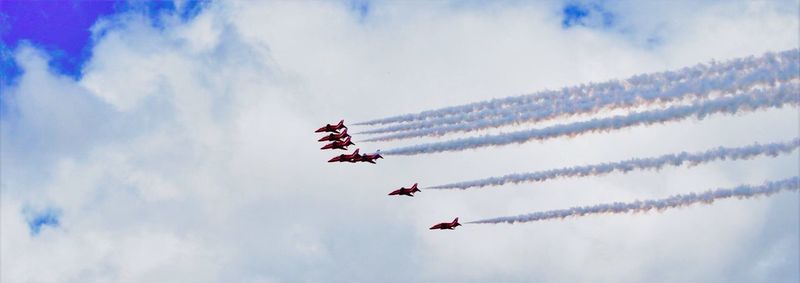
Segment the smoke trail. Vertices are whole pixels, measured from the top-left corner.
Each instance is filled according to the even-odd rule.
[[[787,58],[792,56],[779,56],[780,60],[753,60],[755,64],[746,69],[737,69],[733,67],[721,74],[699,73],[690,78],[666,81],[658,84],[634,85],[626,89],[605,93],[599,93],[590,88],[583,88],[580,92],[593,94],[565,101],[560,99],[546,103],[531,103],[499,108],[492,108],[474,112],[459,113],[443,117],[394,125],[376,129],[359,132],[359,134],[375,134],[405,131],[415,131],[400,135],[375,138],[376,140],[387,138],[405,138],[429,135],[440,135],[448,132],[477,130],[488,127],[494,127],[521,122],[532,122],[584,113],[591,113],[606,109],[619,109],[689,98],[706,98],[712,91],[731,92],[747,89],[754,85],[784,81],[800,76],[800,64]]]
[[[381,136],[363,140],[363,142],[387,141],[425,136],[439,136],[453,132],[469,132],[489,128],[494,128],[512,124],[517,124],[527,122],[534,122],[557,117],[567,117],[579,114],[585,114],[596,113],[604,109],[615,109],[646,105],[661,102],[673,101],[689,97],[704,98],[712,91],[719,91],[725,93],[734,93],[753,88],[753,84],[748,86],[736,86],[720,89],[710,89],[697,93],[666,93],[657,99],[649,100],[644,100],[637,97],[626,97],[614,102],[614,97],[605,97],[591,101],[583,101],[570,105],[560,105],[538,106],[538,110],[527,112],[514,113],[504,117],[483,119],[469,123],[446,125],[429,125],[429,128]]]
[[[726,73],[732,70],[746,70],[764,64],[779,62],[798,62],[798,48],[777,53],[767,53],[757,58],[751,57],[734,59],[723,63],[713,63],[709,65],[701,64],[691,67],[684,68],[680,70],[634,76],[624,81],[614,80],[602,83],[595,83],[562,89],[555,91],[545,91],[533,94],[494,99],[490,100],[426,111],[414,114],[407,114],[357,123],[354,125],[371,125],[424,120],[452,115],[483,111],[493,111],[518,105],[537,103],[549,103],[555,100],[569,100],[577,97],[594,96],[600,96],[633,88],[650,85],[664,85],[668,82],[678,82],[692,78],[704,76],[714,76],[720,73]]]
[[[626,173],[633,170],[641,170],[652,169],[659,170],[665,166],[680,166],[684,164],[691,166],[718,160],[743,160],[763,155],[775,157],[781,154],[787,154],[800,147],[800,137],[790,142],[763,144],[765,145],[756,144],[748,146],[735,148],[720,147],[703,152],[695,153],[682,152],[677,154],[669,154],[653,158],[633,159],[615,162],[583,166],[579,166],[549,170],[531,173],[511,174],[499,177],[494,177],[471,181],[454,183],[431,187],[427,189],[456,189],[479,188],[487,186],[497,186],[509,183],[534,182],[542,182],[550,179],[561,178],[605,175],[615,171]]]
[[[387,155],[411,155],[449,151],[457,151],[488,146],[527,142],[534,140],[543,140],[558,137],[572,137],[577,135],[595,132],[604,132],[639,125],[649,125],[685,119],[691,117],[702,119],[710,114],[719,113],[728,113],[733,114],[746,111],[752,111],[763,108],[780,107],[786,104],[797,105],[800,101],[798,94],[800,90],[797,83],[788,83],[773,88],[749,91],[745,94],[722,98],[686,106],[675,106],[664,109],[649,111],[566,124],[562,124],[540,129],[534,129],[494,135],[486,135],[478,137],[463,138],[440,142],[422,144],[392,149],[382,152]]]
[[[601,214],[644,213],[654,209],[660,211],[671,208],[684,207],[699,203],[710,204],[718,200],[736,197],[741,199],[762,196],[767,196],[784,191],[792,191],[797,192],[800,188],[800,177],[796,177],[775,181],[770,181],[758,186],[748,185],[743,185],[730,189],[719,189],[698,194],[692,193],[672,196],[664,199],[637,201],[626,203],[619,202],[591,206],[575,207],[567,209],[545,211],[522,215],[486,219],[468,222],[474,224],[491,223],[489,224],[506,223],[531,222],[554,219],[563,219],[569,217],[576,217],[594,214]]]

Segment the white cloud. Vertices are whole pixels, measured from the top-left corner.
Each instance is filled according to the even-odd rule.
[[[675,68],[703,61],[797,48],[797,7],[773,2],[671,6],[633,3],[609,5],[621,29],[561,28],[560,6],[553,3],[481,4],[372,3],[364,20],[341,2],[215,2],[189,22],[167,17],[163,29],[151,27],[145,17],[127,14],[104,20],[94,28],[100,36],[79,82],[48,71],[44,54],[32,47],[20,47],[15,57],[26,73],[5,98],[16,112],[2,121],[2,282],[176,282],[230,282],[531,281],[671,282],[676,281],[789,281],[797,279],[797,234],[797,198],[789,195],[746,201],[733,200],[657,214],[596,217],[522,225],[471,225],[439,234],[426,230],[432,223],[458,217],[473,219],[579,205],[648,198],[792,176],[798,171],[797,155],[609,176],[468,192],[422,192],[413,199],[386,198],[389,189],[419,181],[423,185],[682,151],[697,151],[719,145],[734,146],[791,139],[798,135],[797,109],[775,110],[560,140],[475,151],[384,159],[377,165],[325,164],[331,152],[320,152],[313,129],[344,116],[349,122],[479,100]],[[35,238],[29,232],[20,208],[29,204],[63,209],[60,227],[47,227]],[[652,47],[641,43],[652,32],[662,40]],[[363,150],[400,145],[363,143]]]

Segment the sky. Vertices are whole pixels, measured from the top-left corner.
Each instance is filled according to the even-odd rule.
[[[464,225],[453,231],[429,231],[428,226],[457,217],[466,221],[584,205],[658,198],[793,177],[800,171],[798,151],[791,154],[584,178],[571,178],[474,190],[424,190],[425,186],[496,176],[680,152],[788,141],[800,136],[798,109],[791,107],[709,117],[545,141],[412,156],[387,156],[376,164],[326,164],[333,152],[319,150],[315,128],[344,119],[354,132],[371,129],[353,122],[662,71],[800,47],[797,1],[459,1],[405,2],[355,0],[351,1],[82,1],[0,2],[0,38],[0,282],[692,282],[796,282],[800,280],[800,197],[794,191],[748,200],[735,199],[659,212],[618,215],[598,215],[532,223]],[[368,136],[352,137],[363,152],[459,137],[536,128],[542,125],[523,124],[471,133],[386,142],[359,142]],[[389,191],[416,183],[424,189],[413,198],[386,196]]]

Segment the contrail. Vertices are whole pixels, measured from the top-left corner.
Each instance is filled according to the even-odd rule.
[[[498,108],[491,108],[478,111],[460,113],[442,117],[393,125],[381,128],[359,132],[359,134],[376,134],[411,131],[403,134],[374,138],[380,140],[406,138],[430,135],[441,135],[449,132],[477,130],[490,127],[494,127],[523,122],[535,122],[543,120],[580,114],[594,113],[601,110],[627,108],[692,98],[706,98],[715,91],[730,93],[740,90],[745,90],[755,85],[772,83],[800,77],[800,64],[790,56],[798,53],[790,53],[774,58],[766,56],[748,61],[749,64],[723,64],[729,67],[728,72],[721,73],[708,71],[698,72],[690,78],[661,81],[657,83],[639,84],[607,93],[596,91],[589,87],[583,87],[580,92],[593,94],[586,96],[581,96],[571,100],[559,99],[545,103],[530,103]]]
[[[603,132],[640,125],[649,125],[686,119],[690,117],[702,119],[711,114],[718,113],[724,113],[733,114],[741,112],[752,111],[763,108],[781,107],[785,104],[797,105],[800,99],[798,83],[794,82],[764,89],[751,90],[739,95],[711,100],[691,105],[673,106],[669,108],[622,115],[606,118],[598,118],[590,120],[566,124],[561,124],[549,127],[494,135],[486,135],[477,137],[463,138],[440,142],[422,144],[383,151],[382,153],[388,155],[411,155],[449,151],[457,151],[488,146],[504,145],[515,143],[523,143],[534,140],[542,140],[559,137],[569,137],[596,132]]]
[[[545,211],[515,216],[493,218],[474,221],[466,223],[479,224],[488,223],[492,224],[505,223],[513,224],[514,223],[531,222],[554,219],[563,219],[569,217],[577,217],[594,214],[645,213],[654,209],[660,211],[672,208],[684,207],[699,203],[710,204],[717,200],[735,197],[740,199],[771,195],[783,191],[792,191],[797,192],[800,188],[800,177],[796,177],[775,181],[769,181],[757,186],[749,185],[741,185],[735,188],[711,190],[699,194],[693,193],[672,196],[664,199],[637,201],[627,203],[619,202],[591,206],[575,207],[567,209]]]
[[[418,113],[401,115],[358,123],[354,125],[370,125],[427,120],[450,116],[475,112],[490,112],[520,105],[536,103],[550,103],[556,100],[570,100],[578,97],[597,96],[602,96],[612,93],[653,85],[665,86],[669,82],[678,82],[699,77],[724,76],[733,70],[744,71],[768,64],[784,64],[788,63],[795,64],[798,60],[798,48],[777,53],[767,53],[758,57],[752,56],[730,60],[722,63],[700,64],[679,70],[634,76],[622,81],[618,80],[571,87],[553,91],[544,91],[532,94],[495,99],[425,111]]]
[[[583,166],[577,166],[530,173],[511,174],[499,177],[493,177],[471,181],[454,183],[430,187],[426,189],[456,189],[479,188],[487,186],[497,186],[509,183],[536,182],[541,182],[552,179],[559,178],[594,176],[604,175],[616,171],[626,173],[633,170],[643,170],[652,169],[659,170],[665,166],[679,166],[684,165],[693,166],[718,160],[743,160],[763,155],[775,157],[781,154],[788,154],[800,147],[800,137],[790,142],[763,144],[755,144],[743,147],[720,147],[702,152],[694,153],[681,152],[676,154],[668,154],[651,158],[638,158],[622,161]]]

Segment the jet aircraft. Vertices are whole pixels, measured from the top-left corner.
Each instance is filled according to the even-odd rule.
[[[340,120],[338,124],[334,125],[328,124],[316,130],[315,133],[324,132],[329,132],[338,133],[338,130],[343,128],[347,128],[344,124],[344,120]]]
[[[458,223],[458,217],[451,222],[446,222],[440,223],[435,225],[428,229],[432,230],[436,229],[445,230],[445,229],[454,230],[454,228],[461,225],[462,224]]]
[[[350,136],[347,132],[347,128],[340,133],[332,133],[326,136],[325,136],[318,140],[319,142],[326,141],[331,141],[340,140],[347,137],[351,137]]]
[[[391,192],[387,195],[404,195],[408,196],[413,197],[415,192],[420,192],[420,191],[417,187],[418,183],[414,183],[410,188],[401,187],[401,188]]]
[[[374,164],[376,164],[375,160],[384,158],[378,153],[373,153],[375,154],[364,154],[355,159],[353,162],[368,162]]]
[[[346,150],[348,146],[353,145],[355,145],[355,143],[351,142],[351,137],[348,137],[342,141],[336,140],[328,144],[319,149],[325,150],[323,149],[339,149]]]
[[[355,160],[360,158],[359,149],[356,149],[353,153],[349,154],[341,154],[332,158],[327,162],[349,162],[353,163],[356,162]]]

